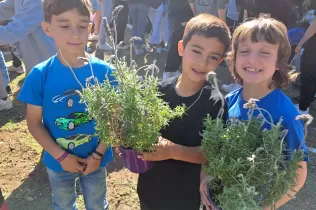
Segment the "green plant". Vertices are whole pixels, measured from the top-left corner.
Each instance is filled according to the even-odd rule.
[[[287,151],[284,141],[287,131],[282,129],[282,118],[276,125],[272,123],[272,118],[267,111],[258,107],[254,98],[243,106],[248,109],[248,120],[231,119],[224,125],[220,115],[217,119],[206,118],[204,123],[205,129],[202,135],[203,137],[201,149],[209,164],[203,166],[205,172],[214,178],[210,183],[210,190],[215,203],[224,210],[234,210],[238,209],[251,210],[261,209],[261,206],[274,206],[275,202],[277,201],[295,185],[296,171],[300,167],[299,162],[304,160],[305,156],[304,151],[300,148],[294,151]],[[308,118],[305,128],[312,120],[312,116],[300,116],[299,119]],[[255,117],[254,115],[255,111],[260,114]],[[264,128],[264,125],[269,125],[269,129]],[[268,119],[264,118],[268,115]]]
[[[130,58],[130,65],[126,62],[124,58],[119,59],[117,53],[117,45],[114,38],[111,35],[106,19],[104,19],[105,30],[114,49],[114,55],[111,60],[115,71],[111,74],[117,81],[111,81],[107,79],[102,83],[98,81],[93,77],[87,79],[86,85],[83,89],[81,95],[82,102],[86,103],[88,113],[93,117],[96,122],[96,129],[101,140],[107,145],[122,146],[122,147],[135,149],[139,151],[151,151],[153,144],[157,142],[161,129],[168,125],[168,122],[174,118],[181,117],[184,112],[184,107],[176,107],[173,111],[169,106],[161,97],[162,95],[159,91],[158,87],[159,83],[158,78],[154,76],[155,71],[159,70],[155,63],[138,68],[132,58]],[[114,22],[114,30],[116,27],[115,18],[122,6],[119,6],[113,10]],[[134,41],[140,38],[134,37],[130,41],[131,50]],[[143,76],[138,76],[141,71],[145,73]]]

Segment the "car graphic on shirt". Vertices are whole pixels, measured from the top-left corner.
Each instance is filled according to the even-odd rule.
[[[52,98],[52,102],[56,104],[59,103],[66,101],[66,105],[69,109],[70,108],[74,106],[74,98],[75,96],[79,96],[79,92],[81,91],[78,90],[73,89],[69,90],[63,93],[62,95],[58,95]]]
[[[88,123],[92,121],[92,117],[89,117],[88,113],[80,112],[75,112],[66,117],[59,117],[55,119],[55,125],[61,129],[65,130],[70,131],[83,124]]]
[[[93,136],[83,134],[79,134],[79,135],[70,136],[66,138],[57,138],[56,140],[57,144],[61,146],[63,149],[67,149],[71,150],[81,145],[90,141],[91,141],[92,137]]]

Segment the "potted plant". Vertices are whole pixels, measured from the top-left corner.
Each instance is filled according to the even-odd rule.
[[[169,121],[177,117],[181,117],[184,112],[184,107],[176,107],[173,111],[169,106],[161,97],[158,86],[159,82],[158,78],[154,76],[154,73],[159,70],[155,63],[138,68],[132,58],[132,52],[131,50],[130,65],[125,61],[125,58],[119,59],[117,53],[117,45],[114,39],[111,35],[106,19],[103,19],[105,29],[114,49],[114,56],[111,58],[114,69],[112,76],[117,80],[111,83],[108,79],[102,82],[98,81],[93,77],[87,79],[86,86],[82,91],[81,96],[82,102],[86,103],[88,113],[93,117],[96,122],[96,129],[99,136],[105,145],[112,145],[120,148],[123,158],[126,162],[126,167],[131,171],[135,173],[141,173],[146,171],[152,166],[153,162],[147,162],[137,158],[138,152],[145,151],[152,151],[153,145],[157,142],[161,129],[168,125]],[[120,6],[114,9],[113,14],[114,32],[116,36],[116,27],[115,18],[122,6]],[[137,37],[133,37],[130,41],[130,47],[132,50],[132,46]]]
[[[224,125],[220,115],[217,119],[206,118],[204,123],[205,129],[202,134],[203,138],[201,148],[204,155],[208,162],[203,168],[207,175],[213,177],[209,184],[211,195],[210,201],[219,209],[228,210],[244,209],[255,210],[261,209],[261,206],[272,206],[286,193],[295,185],[296,171],[300,166],[298,163],[304,160],[305,156],[304,152],[301,148],[288,154],[286,152],[284,140],[288,130],[282,130],[282,119],[277,124],[273,124],[272,118],[267,111],[257,106],[255,99],[250,99],[244,106],[248,111],[248,120],[231,119]],[[307,126],[312,122],[312,117],[308,115],[303,116],[298,116],[297,120],[307,118],[305,126],[305,139],[307,134]],[[264,124],[269,124],[271,128],[267,129],[263,128]],[[255,118],[254,114],[255,111],[260,113]]]

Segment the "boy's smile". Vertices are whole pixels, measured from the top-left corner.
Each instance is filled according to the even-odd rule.
[[[187,76],[191,81],[196,82],[200,82],[204,84],[207,73],[213,71],[217,68],[221,61],[224,54],[224,46],[218,39],[213,37],[207,38],[204,36],[197,35],[193,35],[185,47],[183,46],[183,42],[179,41],[179,55],[183,57],[182,62],[182,71],[183,75]]]

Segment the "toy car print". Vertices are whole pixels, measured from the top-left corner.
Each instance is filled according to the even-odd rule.
[[[90,141],[91,141],[92,137],[93,136],[83,134],[79,134],[79,135],[70,136],[66,138],[57,138],[56,140],[57,144],[61,146],[63,149],[67,149],[71,150],[81,145]]]
[[[59,117],[55,119],[55,124],[61,129],[65,130],[70,131],[83,124],[88,123],[91,121],[92,121],[92,117],[89,117],[88,113],[80,112],[75,112],[66,117]]]
[[[60,103],[64,101],[65,99],[66,103],[66,105],[69,109],[70,108],[74,106],[74,98],[72,97],[77,96],[79,96],[79,92],[77,90],[73,89],[68,91],[67,91],[61,95],[56,95],[58,96],[53,97],[52,102],[55,103]]]

